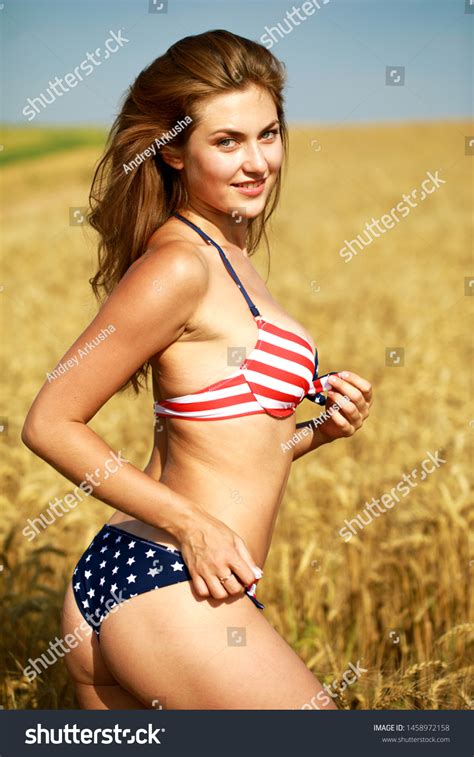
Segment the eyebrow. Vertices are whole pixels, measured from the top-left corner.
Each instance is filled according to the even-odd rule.
[[[212,136],[219,133],[224,132],[231,135],[239,137],[244,137],[245,135],[244,133],[228,128],[221,128],[211,133],[209,136]],[[276,119],[262,129],[260,133],[265,132],[273,126],[280,123],[278,119]]]

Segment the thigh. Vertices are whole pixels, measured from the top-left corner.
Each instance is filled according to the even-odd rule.
[[[133,695],[153,707],[158,703],[166,709],[298,709],[318,695],[319,709],[337,709],[317,679],[298,656],[269,623],[260,609],[245,595],[222,601],[197,597],[189,581],[143,593],[125,602],[106,617],[101,626],[100,646],[104,661],[116,680]]]
[[[108,685],[86,684],[75,681],[74,684],[77,700],[80,708],[86,710],[116,710],[147,709],[147,706],[117,684]]]

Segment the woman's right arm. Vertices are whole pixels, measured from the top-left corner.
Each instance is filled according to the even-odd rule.
[[[212,575],[213,571],[224,576],[229,572],[223,564],[225,557],[244,564],[236,572],[246,586],[254,580],[254,563],[242,540],[222,523],[211,517],[199,503],[193,502],[152,478],[131,463],[116,464],[116,473],[104,467],[112,452],[107,442],[86,425],[96,413],[129,379],[145,362],[178,339],[207,288],[207,273],[199,258],[192,251],[170,244],[140,258],[132,265],[105,302],[94,319],[59,361],[69,368],[56,378],[46,380],[29,410],[22,431],[22,442],[77,486],[89,481],[94,488],[94,496],[113,507],[155,527],[165,529],[186,545],[193,534],[211,534],[210,542],[215,545],[200,558],[190,546],[186,551],[195,589],[203,596],[225,597],[229,594]],[[88,352],[86,344],[111,325],[114,330]],[[127,458],[127,449],[119,451]],[[220,564],[213,566],[214,556]],[[81,359],[79,350],[86,351]]]

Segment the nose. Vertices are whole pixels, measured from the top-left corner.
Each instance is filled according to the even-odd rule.
[[[258,143],[248,144],[246,151],[246,157],[243,166],[244,170],[249,173],[264,174],[267,167],[267,162]]]

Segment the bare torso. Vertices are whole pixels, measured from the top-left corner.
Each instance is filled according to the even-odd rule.
[[[257,564],[263,567],[270,545],[273,529],[290,471],[292,452],[283,450],[282,444],[290,439],[295,429],[295,414],[279,419],[263,413],[224,420],[191,420],[159,417],[155,426],[152,455],[144,470],[152,477],[199,504],[242,537]],[[155,400],[192,393],[230,375],[254,347],[257,340],[257,326],[244,298],[227,271],[216,248],[202,242],[194,232],[182,232],[179,221],[171,219],[152,236],[147,254],[159,254],[159,244],[173,240],[180,244],[191,244],[208,270],[209,286],[192,319],[178,340],[150,360],[153,376],[153,392]],[[275,302],[262,279],[248,258],[238,248],[222,245],[234,269],[263,318],[299,334],[313,343],[310,334]],[[117,510],[108,522],[136,534],[163,544],[179,548],[179,544],[169,532],[155,528]],[[229,365],[228,348],[235,348],[240,358]]]

